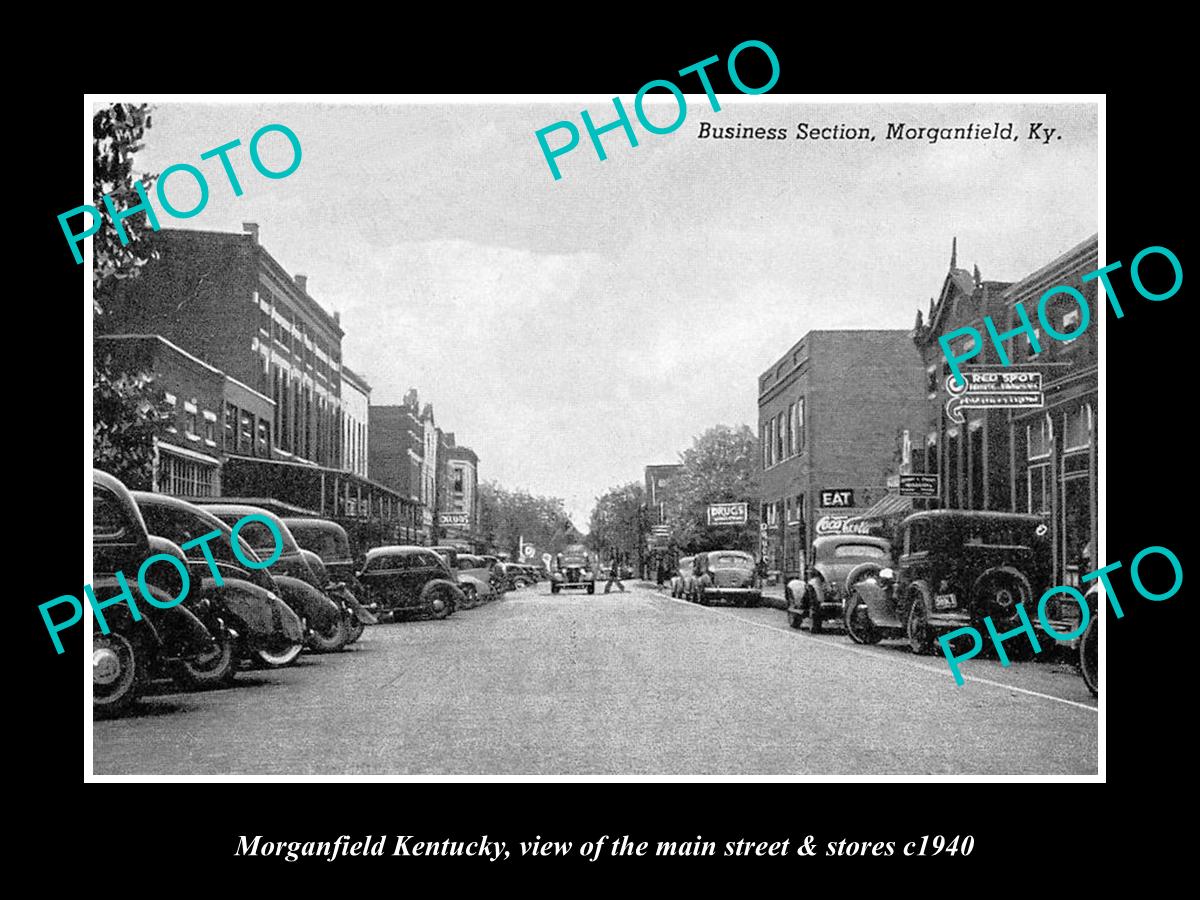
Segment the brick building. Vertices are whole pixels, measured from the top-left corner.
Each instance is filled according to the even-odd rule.
[[[817,534],[835,532],[887,495],[887,476],[896,469],[896,434],[924,412],[922,366],[909,332],[900,330],[811,331],[758,378],[760,456],[760,516],[761,551],[768,568],[788,576],[803,572],[806,548]]]
[[[152,374],[173,417],[155,436],[154,491],[180,496],[213,497],[222,494],[221,468],[224,457],[233,452],[266,459],[271,457],[271,426],[275,406],[270,399],[171,343],[160,335],[96,335],[93,345],[96,357],[110,357],[114,371]]]
[[[1097,331],[1094,323],[1074,340],[1062,342],[1046,337],[1037,316],[1038,301],[1048,289],[1066,284],[1082,292],[1094,316],[1098,316],[1096,281],[1083,283],[1080,278],[1098,268],[1097,236],[1092,236],[1015,283],[987,282],[956,268],[956,252],[952,250],[950,270],[925,322],[920,315],[912,336],[924,359],[926,408],[920,427],[913,433],[901,471],[939,473],[942,492],[937,500],[917,501],[921,505],[1038,513],[1046,517],[1054,553],[1054,584],[1078,584],[1078,573],[1094,567],[1097,530],[1096,426],[1098,383]],[[952,416],[946,382],[951,370],[937,339],[963,326],[973,326],[983,337],[979,355],[960,365],[964,372],[984,370],[1011,373],[1036,373],[1040,376],[1045,403],[1035,408],[964,409]],[[1005,341],[1010,364],[1005,367],[987,334],[982,317],[990,316],[1001,333],[1019,327],[1015,306],[1021,303],[1031,322],[1038,350],[1024,333]],[[1081,314],[1075,302],[1061,296],[1047,304],[1046,316],[1056,331],[1069,334],[1079,326]],[[974,338],[967,334],[954,342],[956,356],[968,350]]]
[[[448,431],[444,436],[443,458],[446,472],[446,492],[439,508],[440,540],[470,549],[481,549],[483,541],[478,532],[480,520],[479,469],[479,457],[470,447],[457,445],[454,433]]]
[[[275,402],[272,433],[278,456],[341,469],[346,455],[341,388],[341,341],[343,333],[337,316],[327,313],[308,293],[305,275],[290,276],[258,241],[258,226],[247,222],[244,234],[165,229],[146,236],[160,256],[146,265],[138,277],[124,281],[105,327],[109,333],[155,333]]]
[[[368,437],[368,466],[374,477],[419,505],[418,537],[423,544],[431,544],[438,529],[437,518],[440,497],[445,496],[447,474],[444,455],[445,435],[436,425],[431,403],[421,404],[416,389],[410,389],[400,405],[372,405],[369,411],[371,426]]]

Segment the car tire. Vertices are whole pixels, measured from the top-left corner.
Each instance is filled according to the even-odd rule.
[[[479,604],[479,600],[477,591],[474,585],[468,584],[460,586],[464,596],[464,600],[463,605],[465,609],[473,608]]]
[[[452,613],[453,599],[447,590],[440,586],[429,591],[426,597],[426,612],[431,619],[444,620]]]
[[[800,630],[802,625],[803,619],[797,612],[790,610],[788,612],[788,620],[789,626],[793,629]]]
[[[865,604],[859,604],[857,593],[852,593],[845,603],[843,619],[847,633],[854,643],[866,645],[876,644],[882,639],[882,633],[871,621]]]
[[[299,656],[304,646],[302,641],[288,644],[282,644],[276,647],[258,649],[255,653],[255,660],[266,668],[275,669],[292,665]]]
[[[1081,674],[1086,685],[1093,696],[1098,696],[1098,615],[1093,615],[1090,622],[1080,640],[1079,649],[1079,666]]]
[[[359,640],[362,636],[366,626],[358,618],[352,614],[348,626],[348,630],[349,634],[347,644],[352,644]]]
[[[196,690],[207,689],[225,686],[233,682],[237,674],[237,655],[233,636],[226,630],[221,630],[213,636],[217,646],[213,652],[201,660],[183,659],[173,662],[171,669],[172,679],[185,688]]]
[[[822,633],[824,620],[819,605],[810,602],[810,633],[814,634],[818,634]]]
[[[587,588],[587,594],[595,594],[595,582],[589,584]]]
[[[132,641],[116,631],[105,635],[93,631],[93,712],[98,715],[113,715],[130,707],[140,692],[142,677],[142,661]]]
[[[932,655],[934,645],[933,632],[928,623],[928,612],[922,600],[919,596],[913,599],[906,622],[906,635],[910,649],[916,655]]]
[[[551,594],[557,595],[560,591],[560,586],[556,583],[551,583]]]
[[[349,641],[349,630],[346,615],[339,615],[331,625],[323,633],[314,627],[309,637],[309,647],[319,653],[329,653],[341,651]]]

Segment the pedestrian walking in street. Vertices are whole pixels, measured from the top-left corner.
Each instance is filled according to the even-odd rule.
[[[609,571],[609,577],[604,590],[605,594],[609,593],[610,589],[615,581],[621,592],[625,592],[625,588],[620,580],[620,568],[617,556],[613,555]]]

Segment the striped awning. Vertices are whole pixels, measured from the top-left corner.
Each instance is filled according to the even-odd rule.
[[[913,498],[890,493],[877,502],[864,513],[849,520],[853,522],[871,520],[880,520],[902,516],[911,511],[913,504]]]

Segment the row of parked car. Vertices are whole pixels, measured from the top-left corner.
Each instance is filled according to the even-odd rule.
[[[805,574],[787,581],[784,593],[789,624],[798,630],[806,619],[813,634],[821,632],[830,621],[840,624],[853,642],[870,645],[888,637],[905,639],[915,654],[938,652],[938,637],[968,625],[986,636],[985,616],[1001,634],[1022,626],[1018,606],[1022,606],[1045,644],[1055,645],[1037,612],[1038,602],[1051,584],[1051,552],[1047,526],[1040,516],[987,511],[935,510],[912,513],[899,523],[892,538],[851,534],[820,536],[812,544]],[[671,595],[702,603],[725,597],[740,605],[757,605],[762,595],[750,554],[716,551],[682,558],[671,584]],[[1067,643],[1076,653],[1083,679],[1094,695],[1098,690],[1097,584],[1084,596],[1090,613],[1087,630]],[[1069,595],[1060,593],[1047,600],[1044,621],[1060,636],[1077,631],[1084,612]],[[1021,637],[1005,645],[1009,655],[1033,655],[1032,643]]]
[[[136,574],[144,573],[145,591],[164,608],[137,602],[137,616],[126,603],[105,607],[106,635],[94,617],[93,650],[93,707],[100,714],[128,708],[151,678],[168,677],[193,690],[232,682],[243,663],[272,669],[292,665],[302,652],[335,653],[359,639],[367,626],[418,614],[441,620],[458,610],[503,597],[504,591],[535,582],[537,575],[527,567],[501,563],[497,558],[458,553],[453,547],[382,546],[368,550],[360,567],[353,557],[345,529],[329,519],[279,517],[265,508],[215,499],[189,502],[173,496],[129,490],[117,478],[96,469],[93,474],[93,591],[100,602],[121,594]],[[142,567],[156,553],[176,558],[189,579],[186,591],[180,569],[164,564]],[[173,600],[186,592],[184,600],[173,606]]]

